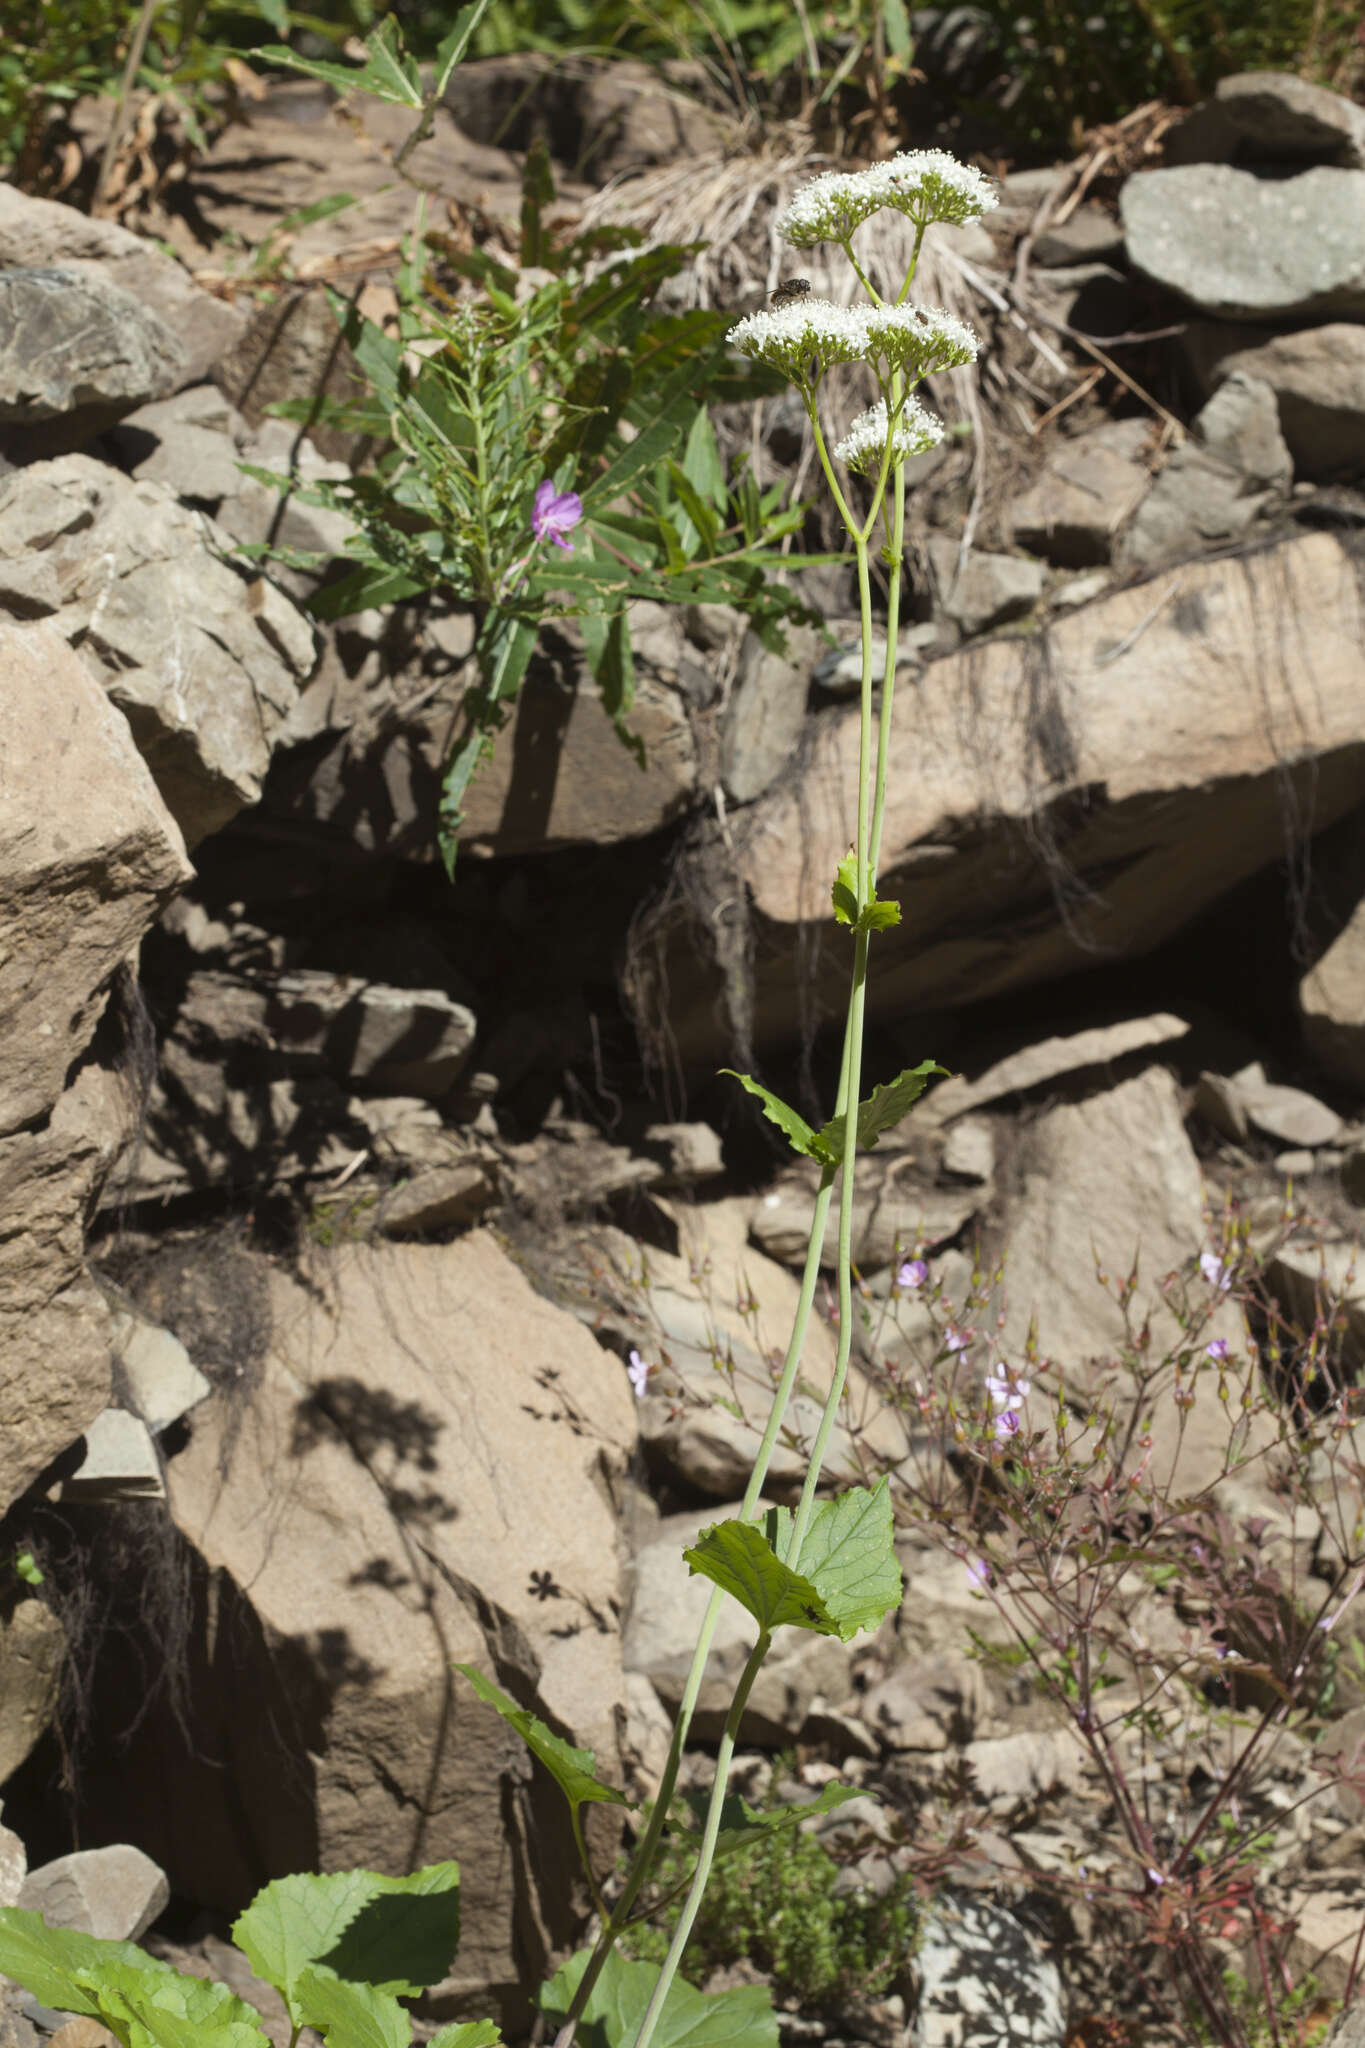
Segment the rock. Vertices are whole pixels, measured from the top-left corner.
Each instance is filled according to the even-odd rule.
[[[1365,1264],[1355,1243],[1328,1242],[1313,1245],[1289,1244],[1277,1252],[1266,1267],[1266,1281],[1270,1292],[1281,1301],[1289,1317],[1307,1334],[1320,1316],[1328,1316],[1339,1307],[1342,1312],[1342,1356],[1349,1365],[1358,1366],[1365,1358]]]
[[[1173,1312],[1165,1304],[1161,1283],[1172,1269],[1189,1272],[1208,1242],[1199,1165],[1185,1132],[1177,1083],[1165,1069],[1154,1068],[1106,1093],[1048,1110],[1022,1133],[1001,1231],[1007,1244],[1006,1299],[999,1346],[1006,1359],[1022,1357],[1031,1321],[1036,1321],[1039,1352],[1078,1401],[1089,1404],[1105,1387],[1123,1412],[1123,1383],[1112,1384],[1113,1364],[1125,1346],[1127,1329],[1150,1319],[1152,1358],[1183,1341]],[[1150,1480],[1185,1492],[1211,1484],[1222,1474],[1229,1449],[1229,1413],[1203,1383],[1192,1408],[1181,1412],[1169,1396],[1153,1410]],[[1220,1309],[1206,1334],[1226,1336],[1241,1359],[1250,1347],[1238,1311]],[[1112,1291],[1097,1280],[1097,1266],[1114,1282],[1127,1275],[1138,1259],[1139,1279],[1126,1322]],[[1232,1438],[1241,1447],[1263,1449],[1263,1422],[1241,1423],[1234,1393]]]
[[[19,1836],[7,1827],[0,1826],[0,1908],[9,1908],[17,1903],[26,1873],[27,1866],[24,1845]]]
[[[183,353],[182,381],[193,385],[208,377],[248,324],[244,310],[203,290],[175,259],[149,239],[135,234],[111,220],[90,217],[75,208],[22,193],[12,184],[0,185],[0,269],[43,267],[52,264],[106,281],[128,295],[169,329]]]
[[[18,1901],[22,1910],[40,1912],[49,1926],[65,1928],[114,1941],[138,1941],[169,1903],[170,1889],[166,1876],[153,1860],[133,1845],[121,1843],[68,1854],[29,1872]]]
[[[1054,1083],[1094,1086],[1102,1077],[1115,1078],[1122,1063],[1163,1046],[1173,1046],[1189,1034],[1188,1022],[1170,1013],[1162,1013],[1039,1040],[993,1063],[974,1078],[955,1074],[932,1089],[914,1115],[940,1125],[1012,1096],[1024,1096]]]
[[[1359,706],[1365,693],[1365,609],[1350,555],[1334,537],[1319,533],[1237,559],[1192,563],[1055,620],[1027,639],[996,638],[926,668],[912,710],[891,734],[879,892],[902,903],[902,923],[878,937],[867,1012],[903,1023],[914,1012],[986,998],[1080,968],[1098,945],[1111,962],[1149,949],[1184,927],[1237,881],[1281,856],[1284,776],[1290,776],[1321,830],[1358,804],[1362,757]],[[814,930],[828,921],[828,881],[854,838],[858,717],[853,707],[828,710],[815,724],[807,763],[737,820],[731,890],[750,897],[753,974],[741,1020],[758,1051],[797,1041],[802,1016],[843,1014],[846,957],[831,946],[812,959]],[[632,984],[636,1003],[667,1000],[672,1039],[683,1062],[724,1057],[720,975],[698,970],[702,933],[682,908],[661,912],[651,935],[654,962]],[[1254,708],[1240,679],[1253,671],[1261,678]]]
[[[486,1167],[471,1159],[466,1163],[429,1169],[397,1187],[383,1199],[377,1214],[377,1226],[387,1238],[418,1236],[470,1224],[478,1220],[496,1198],[496,1187]]]
[[[1035,1807],[1038,1801],[1061,1790],[1074,1791],[1082,1781],[1082,1755],[1078,1740],[1069,1728],[1024,1731],[972,1740],[964,1748],[964,1760],[972,1770],[976,1792],[998,1812]]]
[[[627,1671],[647,1677],[670,1715],[675,1715],[712,1588],[708,1579],[690,1573],[683,1552],[706,1528],[739,1514],[738,1504],[662,1518],[657,1536],[635,1555],[622,1648]],[[778,1638],[755,1683],[741,1726],[740,1742],[750,1746],[779,1748],[795,1740],[817,1696],[836,1706],[853,1692],[851,1647],[830,1638],[792,1629]],[[724,1602],[692,1726],[695,1741],[715,1741],[722,1731],[738,1679],[758,1634],[756,1622],[736,1601]]]
[[[1317,1879],[1299,1877],[1294,1887],[1294,1926],[1285,1950],[1285,1966],[1296,1982],[1311,1975],[1324,1999],[1341,1999],[1357,1982],[1352,1960],[1359,1936],[1365,1899],[1359,1882],[1343,1881],[1339,1873],[1325,1872]],[[1335,2048],[1345,2048],[1346,2041],[1360,2039],[1360,2031],[1348,2032],[1345,2028],[1331,2037]]]
[[[1298,998],[1305,1041],[1322,1070],[1355,1089],[1365,1089],[1365,897],[1343,928],[1299,984]]]
[[[1235,1077],[1229,1078],[1206,1071],[1200,1075],[1197,1085],[1194,1105],[1196,1112],[1215,1132],[1234,1143],[1244,1143],[1248,1134],[1248,1122],[1245,1102]],[[1258,1065],[1256,1072],[1259,1080],[1264,1081],[1264,1071]]]
[[[126,1383],[130,1405],[154,1436],[184,1416],[211,1392],[211,1384],[192,1362],[183,1345],[169,1331],[124,1310],[114,1315],[109,1329],[115,1357]]]
[[[1344,96],[1293,74],[1271,71],[1251,71],[1220,78],[1216,88],[1216,103],[1235,141],[1239,161],[1264,161],[1278,165],[1309,159],[1365,170],[1365,110]]]
[[[961,1649],[946,1648],[936,1654],[911,1658],[897,1665],[888,1676],[869,1688],[861,1697],[858,1710],[867,1726],[893,1751],[936,1752],[971,1741],[976,1724],[985,1712],[986,1696],[980,1665]]]
[[[1125,420],[1098,427],[1060,443],[1047,460],[1039,480],[1009,505],[1005,518],[1013,543],[1059,566],[1082,567],[1109,561],[1117,535],[1146,493],[1150,477],[1142,457],[1151,437],[1146,420]]]
[[[56,1613],[39,1598],[17,1599],[7,1617],[0,1619],[0,1783],[25,1761],[49,1725],[57,1706],[67,1639]],[[3,1899],[4,1904],[14,1904],[13,1897]]]
[[[860,1270],[869,1273],[890,1264],[893,1258],[923,1245],[934,1247],[956,1236],[979,1208],[979,1197],[961,1188],[918,1184],[906,1160],[893,1166],[873,1157],[859,1160],[855,1178],[853,1260]],[[820,1171],[803,1161],[787,1168],[754,1208],[751,1233],[755,1242],[773,1259],[799,1270],[805,1263]],[[837,1200],[831,1204],[821,1256],[822,1267],[834,1268],[838,1257]]]
[[[1356,1999],[1349,2007],[1341,2011],[1324,2040],[1323,2048],[1365,2048],[1365,2001]]]
[[[110,1407],[97,1416],[84,1432],[85,1453],[78,1467],[61,1482],[61,1497],[64,1502],[86,1504],[165,1498],[160,1462],[149,1429],[138,1415]]]
[[[261,578],[240,574],[225,561],[231,545],[202,515],[187,511],[161,487],[134,482],[82,455],[32,466],[0,483],[0,561],[37,555],[50,578],[53,624],[74,646],[126,717],[168,807],[191,847],[259,797],[270,754],[314,658],[312,629],[288,599]]]
[[[16,459],[64,452],[82,445],[140,404],[173,390],[185,371],[185,353],[174,334],[136,298],[102,276],[53,267],[0,270],[0,447]]]
[[[1229,164],[1188,166],[1136,172],[1125,181],[1119,198],[1130,262],[1156,282],[1177,292],[1202,313],[1224,320],[1358,319],[1365,315],[1365,171],[1317,167],[1286,176],[1260,177]],[[1275,251],[1274,263],[1264,261],[1267,249]]]
[[[781,775],[804,730],[809,683],[823,641],[812,628],[789,628],[786,655],[766,650],[755,633],[746,634],[721,746],[721,776],[727,795],[737,803],[748,803],[761,794]]]
[[[657,1186],[662,1190],[688,1189],[720,1175],[724,1165],[721,1139],[709,1125],[701,1123],[652,1124],[644,1131],[642,1145],[647,1154],[659,1158],[664,1170]]]
[[[1250,1124],[1263,1134],[1284,1144],[1299,1146],[1319,1146],[1332,1143],[1344,1127],[1342,1119],[1314,1096],[1296,1088],[1238,1077],[1232,1084],[1241,1100]]]
[[[1028,613],[1041,595],[1044,574],[1040,564],[1008,555],[971,552],[964,568],[959,568],[959,545],[950,538],[935,536],[927,545],[941,610],[970,637]]]
[[[620,1366],[533,1289],[485,1234],[437,1247],[348,1247],[299,1276],[264,1268],[265,1336],[248,1374],[196,1411],[190,1442],[167,1467],[174,1521],[199,1561],[187,1653],[186,1738],[160,1695],[100,1779],[90,1818],[113,1834],[136,1812],[141,1840],[185,1899],[231,1913],[268,1877],[296,1868],[399,1870],[436,1858],[458,1841],[465,1916],[455,1978],[435,1991],[433,2017],[465,2002],[520,2011],[548,1948],[569,1938],[576,1865],[562,1803],[505,1725],[451,1671],[452,1661],[474,1662],[572,1743],[594,1747],[603,1777],[618,1778],[614,1704],[622,1694],[614,1501],[634,1439],[634,1404]],[[613,1855],[609,1815],[588,1830],[599,1858]]]
[[[1058,226],[1045,226],[1035,239],[1032,248],[1032,262],[1045,267],[1068,266],[1120,256],[1124,246],[1123,228],[1111,215],[1095,204],[1084,204]]]
[[[1119,544],[1116,560],[1124,570],[1146,572],[1182,560],[1245,534],[1268,503],[1267,495],[1250,487],[1248,481],[1208,450],[1189,443],[1176,449],[1138,509],[1130,527]]]
[[[1340,1170],[1341,1185],[1349,1201],[1356,1207],[1365,1207],[1365,1146],[1355,1145],[1347,1152],[1342,1160]]]
[[[945,1892],[938,1895],[925,1915],[917,1957],[921,1988],[916,2038],[917,2048],[992,2048],[1000,2041],[1040,2048],[1061,2048],[1066,2038],[1065,2005],[1060,1974],[1035,1937],[1012,1915],[978,1897]]]
[[[352,350],[341,338],[338,320],[321,290],[286,287],[275,296],[257,302],[232,346],[218,359],[211,373],[221,392],[254,429],[268,419],[267,407],[280,401],[354,400],[359,372]],[[314,424],[308,433],[322,456],[349,463],[359,452],[360,438],[347,430]]]
[[[978,1185],[988,1184],[993,1180],[995,1163],[995,1140],[993,1127],[987,1119],[968,1117],[954,1123],[948,1132],[941,1164],[944,1175],[951,1179]]]
[[[368,1091],[440,1101],[452,1090],[473,1046],[477,1023],[469,1010],[438,989],[399,989],[350,976],[303,971],[279,975],[265,985],[264,1026],[295,1071],[322,1069],[365,1086]]]
[[[1358,475],[1365,466],[1365,327],[1338,322],[1298,332],[1266,335],[1263,330],[1243,324],[1191,322],[1183,342],[1199,385],[1209,391],[1238,373],[1267,384],[1275,394],[1281,430],[1299,476],[1317,482]]]
[[[1293,479],[1293,461],[1280,429],[1277,399],[1271,385],[1240,370],[1228,375],[1192,421],[1193,431],[1212,455],[1251,483],[1275,489],[1285,489]]]
[[[84,1221],[139,1118],[137,1024],[126,982],[126,966],[159,907],[190,876],[183,845],[121,718],[62,639],[46,627],[0,628],[0,759],[24,763],[23,776],[11,777],[0,828],[0,1008],[6,1054],[0,1065],[0,1442],[0,1505],[14,1498],[94,1419],[109,1398],[110,1364],[107,1309],[84,1273]]]

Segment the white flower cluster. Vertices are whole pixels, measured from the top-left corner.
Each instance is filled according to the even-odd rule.
[[[979,351],[979,338],[967,324],[942,309],[899,305],[868,309],[869,333],[868,355],[916,379],[975,361]]]
[[[884,400],[879,400],[854,420],[847,434],[833,449],[834,456],[851,470],[865,474],[876,474],[880,469],[888,438],[888,409]],[[941,422],[927,411],[913,398],[907,398],[895,422],[892,441],[892,462],[927,451],[943,440],[945,431]]]
[[[797,191],[776,225],[786,241],[797,247],[811,247],[825,240],[845,241],[862,221],[883,208],[898,210],[920,227],[938,221],[960,226],[995,208],[999,202],[995,186],[983,174],[941,150],[904,152],[858,173],[830,172],[821,174]]]
[[[805,297],[790,304],[756,312],[742,318],[727,334],[731,345],[751,357],[767,362],[801,382],[806,381],[813,358],[820,374],[832,364],[866,360],[872,345],[870,309],[840,306],[819,298]]]

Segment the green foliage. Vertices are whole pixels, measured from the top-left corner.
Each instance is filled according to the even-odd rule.
[[[802,525],[803,508],[784,506],[785,486],[760,493],[746,471],[727,479],[706,408],[770,389],[768,374],[729,360],[726,313],[655,311],[653,295],[691,259],[691,247],[640,248],[635,233],[612,227],[556,241],[544,217],[554,190],[546,154],[537,148],[528,158],[523,189],[522,259],[550,275],[519,300],[519,274],[479,252],[446,256],[482,292],[439,313],[414,289],[392,336],[335,297],[333,303],[370,392],[361,402],[324,408],[327,421],[384,438],[390,445],[370,472],[294,493],[342,511],[354,522],[352,572],[322,589],[313,606],[323,618],[439,591],[475,612],[477,683],[466,692],[442,792],[438,839],[452,864],[466,789],[509,715],[546,616],[580,617],[589,659],[606,709],[626,744],[641,752],[628,727],[635,680],[626,609],[634,599],[728,604],[745,613],[768,646],[781,647],[783,623],[806,615],[796,598],[768,572],[802,567],[809,558],[777,551]],[[545,479],[582,502],[570,552],[536,539],[530,522],[537,489]]]
[[[843,1117],[833,1118],[817,1133],[794,1108],[752,1078],[733,1069],[719,1070],[737,1081],[760,1102],[765,1116],[783,1131],[794,1151],[817,1161],[827,1172],[842,1162],[847,1125]],[[916,1103],[931,1077],[948,1071],[930,1059],[913,1069],[904,1070],[893,1082],[875,1086],[872,1096],[859,1103],[856,1140],[858,1149],[874,1148],[880,1136],[897,1125]]]
[[[736,1518],[710,1527],[684,1555],[692,1573],[706,1577],[737,1599],[766,1632],[788,1625],[849,1640],[857,1633],[875,1627],[900,1601],[903,1581],[895,1552],[888,1482],[885,1475],[873,1490],[853,1488],[817,1506],[806,1529],[800,1553],[801,1572],[781,1562],[792,1540],[792,1517],[787,1509],[770,1510],[763,1527]]]
[[[703,1994],[679,1977],[671,1985],[653,2038],[660,2048],[778,2048],[778,2029],[766,1987],[744,1986],[719,1994]],[[584,2006],[578,2039],[597,2048],[625,2048],[636,2039],[656,1983],[658,1973],[653,1965],[626,1960],[619,1952],[612,1952]],[[562,2025],[589,1961],[589,1951],[576,1953],[539,1993],[539,2005],[554,2028]]]
[[[575,1812],[584,1803],[601,1802],[629,1806],[624,1794],[603,1784],[595,1775],[596,1760],[593,1751],[576,1747],[553,1733],[543,1722],[520,1707],[472,1665],[457,1664],[453,1667],[466,1678],[480,1698],[494,1709],[518,1733],[527,1746],[553,1776]]]
[[[1278,2048],[1279,2043],[1292,2041],[1296,2048],[1318,2048],[1327,2038],[1337,2017],[1335,2012],[1321,2018],[1322,1992],[1318,1980],[1308,1972],[1297,1984],[1280,1992],[1273,2018],[1266,2002],[1264,1986],[1230,1964],[1222,1974],[1222,1991],[1227,2007],[1240,2025],[1248,2048]],[[1185,2013],[1196,2043],[1213,2045],[1217,2039],[1205,2015],[1192,2004]]]
[[[811,1807],[766,1806],[764,1815],[780,1823],[716,1863],[683,1964],[697,1978],[745,1959],[771,1974],[777,1994],[799,1998],[804,2006],[830,2008],[886,1990],[904,1968],[915,1946],[917,1915],[908,1880],[901,1880],[882,1898],[857,1891],[837,1891],[842,1866],[819,1837],[798,1825],[819,1811],[823,1801]],[[651,1963],[663,1958],[681,1907],[676,1895],[689,1878],[693,1859],[690,1834],[684,1828],[670,1832],[655,1870],[656,1894],[667,1901],[649,1922],[633,1926],[626,1940],[634,1955]],[[672,1818],[681,1823],[686,1809],[678,1808]]]
[[[817,1160],[823,1167],[832,1168],[837,1162],[838,1155],[813,1129],[797,1111],[752,1077],[732,1069],[723,1069],[721,1073],[735,1079],[760,1102],[765,1116],[783,1131],[794,1151]]]
[[[281,1992],[295,2029],[308,2024],[323,2033],[329,2048],[411,2048],[412,2026],[398,1999],[417,1995],[449,1973],[459,1934],[458,1866],[448,1861],[398,1879],[359,1870],[327,1876],[294,1875],[269,1884],[237,1921],[233,1933],[255,1972]],[[126,2048],[262,2048],[265,2038],[255,2011],[221,1984],[181,1974],[130,1944],[47,1926],[36,1912],[0,1910],[0,1969],[47,2005],[100,2020]],[[442,2031],[442,2048],[495,2048],[499,2034],[491,2021]]]
[[[1016,91],[1010,116],[1020,140],[1037,152],[1075,147],[1084,128],[1118,119],[1152,99],[1190,106],[1212,93],[1220,77],[1251,69],[1280,69],[1341,86],[1360,22],[1359,0],[1237,0],[1234,6],[1212,6],[1205,0],[1043,0],[1023,11],[1010,0],[980,0],[999,37],[1004,72]]]
[[[57,111],[82,97],[118,92],[141,9],[125,0],[0,0],[0,175],[28,190],[40,174],[47,130]],[[266,23],[278,35],[288,34],[294,18],[284,0],[166,0],[155,10],[134,84],[137,89],[169,96],[179,107],[192,140],[203,146],[202,122],[211,89],[227,83],[234,51],[226,36],[257,20]]]
[[[24,1548],[15,1553],[11,1562],[11,1567],[16,1577],[29,1586],[35,1588],[44,1584],[44,1575],[31,1549]]]

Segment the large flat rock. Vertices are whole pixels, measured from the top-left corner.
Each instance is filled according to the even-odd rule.
[[[1192,164],[1134,173],[1121,188],[1120,209],[1130,259],[1137,268],[1208,315],[1232,320],[1358,319],[1365,315],[1365,171],[1321,165],[1289,175],[1260,176],[1229,164]]]
[[[901,691],[891,748],[880,894],[901,900],[902,924],[875,940],[867,996],[873,1015],[892,1016],[979,1000],[1117,957],[1140,955],[1182,928],[1235,883],[1284,854],[1284,805],[1292,789],[1301,833],[1323,828],[1357,802],[1365,751],[1359,711],[1365,689],[1365,611],[1358,568],[1333,537],[1314,534],[1247,557],[1188,564],[1066,616],[1029,639],[1001,639],[930,665],[913,691]],[[804,767],[735,823],[736,883],[753,905],[754,941],[751,1021],[756,1045],[792,1043],[810,1018],[843,1014],[849,955],[827,920],[830,882],[855,833],[858,719],[854,708],[824,716]],[[716,1016],[718,980],[697,970],[702,935],[682,918],[671,928],[670,1023],[684,1058],[710,1060],[728,1049]],[[811,975],[811,932],[817,923],[828,934]],[[641,974],[636,997],[648,1006],[650,985]]]

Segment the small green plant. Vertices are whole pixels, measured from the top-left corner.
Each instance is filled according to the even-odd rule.
[[[11,1568],[16,1578],[34,1589],[44,1583],[44,1574],[38,1564],[32,1550],[25,1548],[16,1552],[11,1561]]]
[[[843,1866],[819,1835],[798,1826],[767,1833],[718,1864],[683,1958],[690,1975],[704,1981],[709,1972],[748,1959],[772,1977],[774,1990],[809,2007],[842,2008],[855,1999],[877,1996],[892,1985],[914,1951],[918,1917],[909,1877],[900,1878],[883,1894],[839,1888]],[[639,1960],[661,1963],[677,1924],[681,1902],[673,1895],[689,1882],[693,1854],[685,1841],[669,1836],[655,1868],[651,1890],[666,1901],[652,1920],[631,1930],[627,1945]],[[679,1806],[674,1813],[690,1821],[690,1810]],[[765,1804],[764,1812],[790,1810]],[[783,1775],[780,1758],[773,1777]]]

